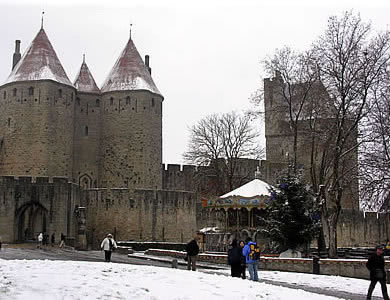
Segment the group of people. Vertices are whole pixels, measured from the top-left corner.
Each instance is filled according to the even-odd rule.
[[[48,245],[49,243],[49,235],[46,233],[44,233],[40,232],[37,237],[38,245],[37,243],[37,248],[40,248],[44,245]],[[65,246],[65,240],[66,236],[62,233],[61,234],[61,240],[59,246],[61,248]],[[55,244],[55,233],[52,233],[51,238],[51,246],[53,247]]]
[[[231,276],[246,279],[246,267],[248,267],[249,275],[249,279],[255,281],[259,281],[258,274],[258,264],[260,257],[260,253],[258,245],[254,242],[253,242],[249,236],[245,241],[238,242],[235,238],[232,242],[231,247],[228,251],[228,262],[231,267]]]

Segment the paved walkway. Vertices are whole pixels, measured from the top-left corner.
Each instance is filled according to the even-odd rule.
[[[62,248],[47,246],[41,249],[37,249],[35,245],[29,244],[23,244],[19,245],[5,245],[0,252],[0,259],[38,259],[61,260],[84,261],[104,261],[104,253],[100,251],[77,251],[71,248]],[[141,265],[147,265],[163,267],[171,267],[172,257],[159,257],[140,254],[130,255],[119,254],[114,252],[112,256],[112,262],[117,263],[121,263]],[[336,297],[340,299],[363,300],[367,298],[363,295],[312,287],[308,285],[295,284],[262,279],[260,278],[261,282],[273,285],[296,289],[304,290],[308,292]],[[226,272],[229,266],[224,266],[208,263],[199,263],[199,271],[212,274],[217,274],[229,276]],[[186,269],[186,263],[179,259],[179,269]],[[383,298],[372,297],[373,300],[378,300]],[[369,281],[366,282],[368,288]]]

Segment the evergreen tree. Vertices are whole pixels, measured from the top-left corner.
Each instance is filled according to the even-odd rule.
[[[319,212],[314,196],[310,188],[302,182],[300,174],[295,174],[289,171],[288,173],[280,178],[279,188],[273,191],[271,200],[265,211],[265,217],[261,217],[262,227],[261,232],[267,236],[273,242],[277,243],[281,252],[287,249],[295,249],[301,245],[307,245],[317,235],[320,223]]]

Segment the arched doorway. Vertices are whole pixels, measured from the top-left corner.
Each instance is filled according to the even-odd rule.
[[[24,204],[17,210],[15,219],[16,223],[17,234],[16,239],[18,241],[24,241],[36,239],[36,236],[41,232],[43,233],[47,231],[47,214],[48,210],[39,202],[33,202],[31,201]]]

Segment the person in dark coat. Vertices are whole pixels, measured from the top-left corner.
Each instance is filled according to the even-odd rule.
[[[231,247],[228,251],[228,262],[231,267],[231,276],[234,277],[241,277],[241,265],[242,249],[240,248],[236,239],[235,238],[232,242]]]
[[[378,281],[381,284],[383,299],[390,300],[387,292],[386,281],[385,263],[383,255],[383,246],[376,246],[376,252],[370,256],[366,264],[367,267],[370,272],[370,278],[371,282],[369,287],[367,296],[367,300],[371,300],[372,293]]]
[[[51,246],[54,247],[55,243],[55,233],[52,233],[51,238]]]
[[[196,271],[196,264],[197,256],[199,253],[199,247],[197,243],[197,238],[195,237],[194,239],[189,242],[186,246],[187,258],[187,269],[189,270]]]
[[[239,245],[241,254],[241,261],[240,276],[242,279],[246,279],[246,258],[242,253],[242,251],[245,245],[245,243],[244,241],[240,241]]]

